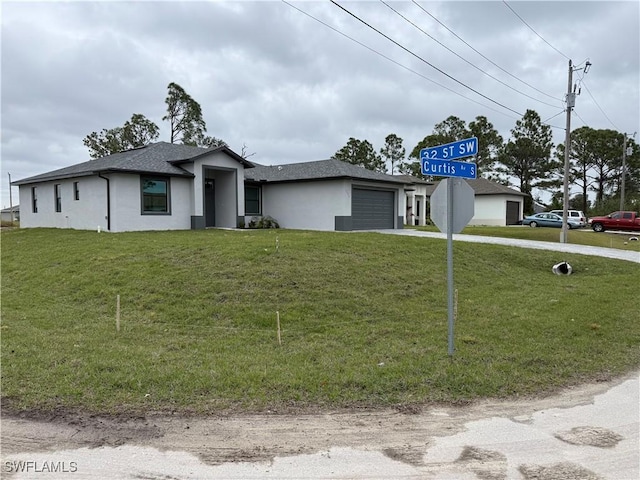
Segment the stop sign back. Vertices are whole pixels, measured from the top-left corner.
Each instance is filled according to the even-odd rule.
[[[448,178],[441,181],[431,196],[430,200],[431,218],[441,232],[447,233],[448,222],[447,217],[448,208],[453,208],[452,233],[460,233],[474,216],[475,193],[468,183],[461,178]],[[453,182],[453,201],[451,206],[447,206],[447,186],[448,182]]]

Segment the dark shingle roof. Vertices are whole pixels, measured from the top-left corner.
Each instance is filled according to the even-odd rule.
[[[514,195],[526,197],[527,195],[519,191],[484,178],[479,178],[475,179],[465,179],[467,183],[471,186],[474,191],[475,195],[496,195],[500,194],[509,195]],[[439,184],[439,180],[432,185],[427,186],[427,195],[430,197]]]
[[[423,178],[413,177],[415,176],[409,175],[394,175],[394,177],[395,177],[402,180],[407,184],[419,184],[430,185],[434,183],[433,181],[429,181]]]
[[[217,151],[224,151],[247,167],[253,167],[252,163],[247,161],[226,147],[219,147],[210,149],[162,142],[158,142],[142,147],[106,156],[53,171],[12,182],[17,185],[89,175],[108,172],[134,172],[164,175],[193,177],[193,174],[180,167],[179,164],[189,161],[206,154]]]
[[[274,183],[324,179],[349,178],[390,183],[403,184],[407,183],[405,179],[377,172],[355,165],[335,159],[324,160],[272,166],[255,165],[253,169],[245,171],[245,180]]]

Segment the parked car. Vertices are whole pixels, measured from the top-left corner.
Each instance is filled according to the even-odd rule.
[[[563,220],[562,216],[548,212],[542,212],[530,216],[526,216],[522,221],[522,225],[527,225],[531,227],[555,227],[562,228]],[[580,228],[580,224],[568,217],[567,225],[569,229]]]
[[[637,212],[627,211],[617,211],[619,212],[614,212],[606,216],[593,217],[590,221],[591,227],[595,232],[603,232],[606,230],[625,230],[636,231],[640,230],[640,217]]]
[[[587,222],[587,218],[585,214],[581,211],[577,210],[568,210],[568,219],[575,223],[578,223],[580,227],[586,227],[588,223]],[[558,215],[562,217],[563,215],[563,210],[551,210],[550,212]]]

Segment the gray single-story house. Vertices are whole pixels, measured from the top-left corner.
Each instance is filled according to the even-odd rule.
[[[20,210],[19,205],[14,205],[13,207],[9,207],[5,208],[0,211],[0,216],[1,220],[5,222],[18,221],[20,220]]]
[[[284,228],[328,230],[356,230],[380,228],[402,228],[404,219],[404,196],[405,180],[336,160],[327,160],[276,166],[261,166],[247,160],[226,147],[203,148],[159,142],[13,182],[19,189],[22,228],[47,227],[100,230],[114,232],[154,230],[197,229],[212,227],[234,228],[246,224],[254,217],[270,215]]]
[[[22,228],[47,227],[121,232],[128,231],[201,229],[213,227],[234,228],[248,224],[253,218],[271,216],[284,228],[341,231],[402,228],[404,224],[425,225],[428,217],[430,197],[438,183],[403,175],[387,175],[334,159],[270,166],[263,166],[247,160],[227,147],[204,148],[159,142],[13,182],[19,189]],[[524,194],[485,179],[467,180],[475,192],[475,214],[470,224],[507,225],[516,223],[522,216]]]

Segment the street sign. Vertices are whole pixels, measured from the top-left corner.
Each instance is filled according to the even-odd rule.
[[[477,164],[470,162],[466,162],[437,159],[431,159],[422,157],[421,160],[421,170],[423,175],[430,176],[436,176],[455,177],[472,179],[476,179]]]
[[[452,160],[476,155],[478,151],[478,141],[477,137],[472,137],[447,144],[421,149],[419,158],[447,160]]]
[[[452,233],[459,234],[474,216],[475,194],[473,189],[462,179],[455,178],[442,180],[434,191],[430,198],[430,215],[432,220],[442,233],[447,233],[448,221],[448,208],[452,208]],[[452,205],[448,207],[447,196],[447,192],[448,182],[453,182],[453,192]]]

